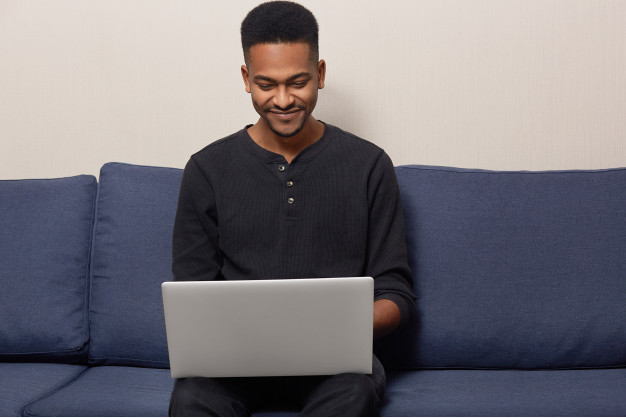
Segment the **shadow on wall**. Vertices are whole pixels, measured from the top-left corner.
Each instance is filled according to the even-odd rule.
[[[359,136],[363,136],[365,132],[371,132],[375,130],[368,128],[368,123],[376,118],[367,117],[368,113],[364,109],[363,105],[355,101],[356,95],[351,95],[348,90],[327,84],[325,88],[319,91],[318,102],[314,114],[317,119],[338,127]],[[371,141],[371,138],[363,138]]]

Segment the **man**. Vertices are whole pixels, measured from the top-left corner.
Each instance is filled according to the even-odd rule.
[[[391,160],[380,148],[338,128],[315,119],[312,115],[317,99],[318,89],[324,88],[326,63],[318,58],[318,27],[314,16],[305,8],[295,3],[279,1],[262,4],[250,12],[240,26],[245,64],[241,68],[244,84],[260,117],[257,123],[211,144],[191,157],[184,171],[174,229],[173,252],[174,280],[244,280],[371,275],[375,279],[374,338],[388,334],[409,320],[414,298],[411,292],[412,280],[406,257],[404,229],[397,182]],[[326,376],[213,379],[203,378],[177,379],[170,402],[170,415],[248,415],[260,407],[291,406],[310,416],[376,415],[381,404],[385,383],[385,371],[375,356],[372,375],[348,374]]]

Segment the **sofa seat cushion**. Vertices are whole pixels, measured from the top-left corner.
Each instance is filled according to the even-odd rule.
[[[0,298],[0,361],[52,361],[77,362],[86,360],[86,344],[88,340],[87,298],[88,290],[89,257],[97,182],[94,176],[83,175],[73,177],[43,180],[0,180],[0,282],[2,287]]]
[[[71,382],[79,376],[88,368],[84,366],[46,363],[0,363],[0,416],[22,416],[23,409],[30,403],[47,396]]]
[[[170,378],[170,370],[112,366],[91,367],[78,379],[63,389],[46,398],[32,404],[23,412],[25,416],[154,416],[167,416],[170,396],[174,381]]]
[[[171,267],[172,233],[182,173],[180,169],[140,166],[117,163],[110,163],[103,166],[100,173],[97,214],[93,252],[90,310],[90,331],[89,360],[92,365],[124,365],[167,368],[169,365],[161,291],[161,283],[172,279]]]
[[[597,369],[593,370],[560,370],[538,371],[506,370],[432,370],[399,372],[389,373],[385,402],[381,414],[386,416],[626,416],[626,369]]]
[[[404,209],[409,260],[415,279],[416,302],[414,320],[401,332],[391,338],[390,351],[381,356],[385,363],[400,369],[445,368],[547,369],[621,367],[626,366],[626,211],[626,168],[583,171],[505,172],[422,166],[403,166],[396,169]]]

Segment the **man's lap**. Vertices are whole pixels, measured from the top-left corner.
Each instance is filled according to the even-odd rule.
[[[306,406],[313,413],[312,408],[321,416],[326,409],[329,414],[337,415],[337,411],[332,409],[333,405],[324,405],[324,399],[330,399],[329,403],[340,403],[334,399],[343,396],[355,397],[347,391],[361,391],[364,397],[373,398],[372,402],[379,408],[382,401],[386,381],[384,369],[378,359],[373,357],[373,371],[372,375],[343,374],[332,376],[259,377],[235,378],[189,378],[176,380],[170,407],[170,415],[207,415],[210,407],[216,415],[229,415],[233,413],[240,415],[248,415],[259,410],[301,410]]]

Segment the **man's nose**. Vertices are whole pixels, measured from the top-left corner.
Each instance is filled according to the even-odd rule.
[[[295,99],[294,99],[293,95],[290,94],[289,89],[283,86],[279,86],[274,97],[274,103],[276,107],[283,109],[287,109],[291,107],[294,103]]]

